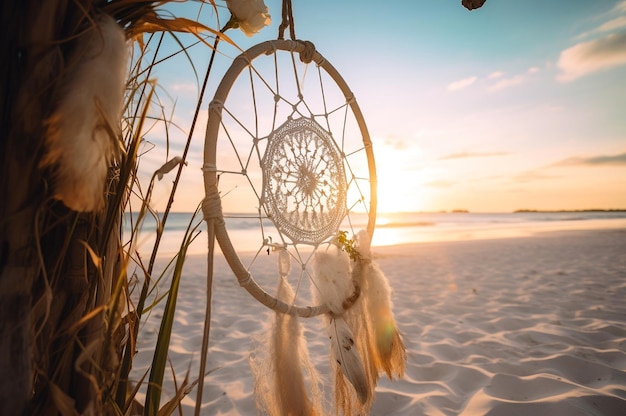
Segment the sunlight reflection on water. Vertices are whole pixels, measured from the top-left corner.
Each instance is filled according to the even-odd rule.
[[[540,232],[616,228],[626,229],[626,213],[619,215],[609,215],[598,218],[591,216],[580,218],[572,214],[564,215],[548,214],[541,217],[538,213],[533,216],[512,214],[409,214],[392,217],[379,215],[373,241],[373,246],[386,246],[403,244],[520,237],[527,236]],[[252,224],[227,221],[228,236],[238,253],[263,251],[261,229]],[[169,223],[163,236],[159,252],[160,256],[171,256],[179,250],[186,226],[181,215],[178,226],[175,221]],[[206,226],[203,222],[199,228],[200,233],[188,249],[188,254],[200,254],[208,252]],[[154,230],[147,226],[138,239],[140,251],[144,257],[148,256],[154,242]],[[355,231],[364,228],[365,220],[360,224],[356,224]]]
[[[507,223],[497,224],[463,225],[448,226],[444,225],[397,227],[377,227],[373,242],[373,246],[387,246],[405,244],[451,241],[461,241],[485,239],[511,238],[529,236],[541,232],[558,231],[621,228],[626,229],[626,219],[597,219],[595,220],[573,221],[559,221],[511,224]]]

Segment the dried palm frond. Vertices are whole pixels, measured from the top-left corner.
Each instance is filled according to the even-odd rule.
[[[159,11],[164,5],[177,0],[163,0],[159,1],[141,0],[112,0],[103,7],[104,12],[114,17],[124,29],[128,38],[138,42],[143,46],[143,34],[149,33],[168,32],[178,32],[189,33],[194,35],[208,46],[211,47],[200,34],[204,32],[208,32],[237,47],[236,43],[221,31],[193,20],[181,17],[176,17],[166,18]],[[209,2],[217,17],[217,7],[214,1]]]

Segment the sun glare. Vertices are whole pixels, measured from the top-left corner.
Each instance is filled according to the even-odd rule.
[[[391,146],[383,145],[376,148],[377,182],[377,198],[378,204],[377,211],[381,213],[408,212],[412,212],[422,210],[427,204],[427,196],[420,184],[416,179],[416,173],[412,168],[410,161],[414,153],[413,151],[408,153],[400,149],[396,149]]]

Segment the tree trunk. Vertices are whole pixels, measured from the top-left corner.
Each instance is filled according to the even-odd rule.
[[[85,23],[84,10],[91,11],[91,0],[74,1],[62,0],[4,0],[1,6],[1,36],[0,131],[0,415],[18,415],[43,411],[57,414],[59,408],[67,405],[81,412],[94,400],[97,388],[84,377],[85,368],[77,369],[75,363],[93,334],[86,334],[84,329],[74,329],[73,325],[95,306],[98,276],[83,243],[96,247],[95,240],[98,236],[97,215],[78,215],[52,199],[49,184],[49,172],[40,170],[39,163],[44,150],[45,122],[57,100],[65,60],[72,46],[72,38]],[[90,329],[102,332],[101,315],[90,322]]]

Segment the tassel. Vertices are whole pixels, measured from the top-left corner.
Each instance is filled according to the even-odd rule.
[[[128,51],[123,30],[111,16],[102,15],[95,26],[77,39],[73,54],[68,61],[67,71],[64,76],[61,97],[54,111],[46,121],[46,151],[40,163],[41,168],[52,167],[54,176],[53,187],[54,197],[75,211],[88,212],[103,208],[105,185],[109,167],[120,147],[117,143],[121,132],[120,121],[122,113]]]
[[[368,358],[370,362],[377,371],[384,371],[390,379],[400,378],[404,375],[406,359],[406,351],[395,321],[392,310],[391,289],[385,276],[378,266],[371,261],[370,241],[369,236],[365,231],[360,231],[356,236],[357,245],[360,257],[353,271],[353,279],[361,284],[361,300],[366,317],[364,321],[367,328],[368,338]]]
[[[255,379],[255,397],[258,407],[270,415],[291,416],[315,416],[323,414],[321,403],[321,393],[319,387],[319,376],[311,364],[299,321],[297,317],[286,314],[276,313],[274,326],[268,343],[269,351],[264,351],[264,360],[256,358],[250,360]],[[285,250],[280,250],[278,262],[280,277],[277,298],[289,303],[294,301],[294,293],[286,278],[289,274],[290,264],[289,253]],[[309,381],[308,384],[312,392],[312,400],[307,396],[307,384],[301,368],[307,371]]]

